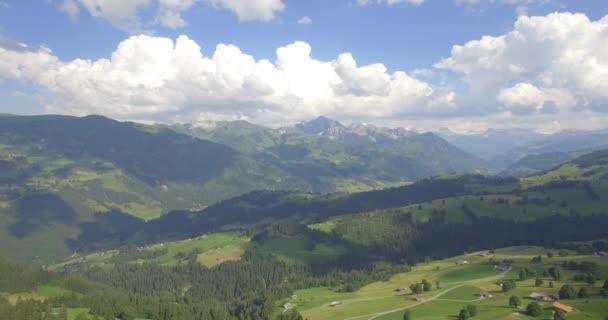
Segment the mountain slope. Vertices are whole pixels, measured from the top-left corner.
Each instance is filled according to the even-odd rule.
[[[553,168],[577,157],[574,153],[557,152],[555,153],[550,153],[534,155],[528,155],[518,161],[514,164],[499,173],[499,175],[504,176],[524,177],[538,173]]]
[[[1,253],[12,256],[33,256],[48,257],[67,255],[80,247],[64,241],[77,238],[82,234],[90,235],[100,225],[110,227],[109,236],[140,222],[155,219],[172,210],[199,210],[213,203],[256,190],[297,190],[308,192],[360,191],[396,185],[434,175],[473,170],[468,156],[458,157],[458,150],[434,136],[423,135],[391,145],[372,144],[368,147],[329,141],[326,137],[287,130],[283,135],[280,131],[260,127],[243,122],[219,124],[216,129],[198,136],[216,141],[203,140],[179,133],[162,126],[152,126],[116,121],[99,116],[76,117],[60,116],[0,116],[0,240],[4,244]],[[127,225],[122,229],[111,226],[116,223]]]
[[[588,132],[582,131],[569,131],[561,132],[533,142],[514,148],[494,157],[490,161],[492,165],[498,168],[505,168],[516,163],[518,161],[529,155],[538,155],[547,154],[566,153],[571,154],[573,158],[580,155],[594,151],[608,148],[608,131],[601,130]]]
[[[535,173],[549,169],[558,164],[575,158],[583,154],[602,149],[608,148],[608,131],[604,130],[590,131],[564,131],[552,134],[542,134],[526,129],[508,129],[502,130],[490,129],[483,133],[466,135],[454,133],[446,129],[437,131],[439,135],[457,147],[478,156],[491,164],[492,168],[498,172],[505,171],[501,174],[508,174],[521,176]]]
[[[405,259],[422,259],[427,255],[439,256],[450,255],[470,249],[487,249],[493,246],[533,244],[550,244],[560,241],[584,241],[602,238],[608,225],[608,196],[608,152],[604,151],[584,156],[544,174],[523,179],[475,176],[448,177],[425,180],[406,186],[362,193],[321,195],[287,192],[258,191],[218,203],[199,212],[173,212],[150,222],[136,221],[124,222],[125,217],[104,215],[97,217],[96,223],[85,226],[84,231],[71,245],[88,250],[101,250],[124,243],[146,243],[194,237],[203,233],[231,230],[245,230],[254,235],[252,242],[270,251],[280,251],[281,247],[297,246],[297,255],[319,253],[322,248],[338,252],[352,263],[354,258],[359,263],[382,260],[401,262]],[[323,264],[323,259],[300,260]],[[117,225],[131,225],[122,230]],[[574,231],[572,225],[578,226]]]
[[[365,190],[413,181],[432,176],[457,173],[488,173],[488,166],[481,160],[458,149],[432,133],[419,134],[401,129],[380,128],[361,124],[345,126],[338,122],[325,117],[318,118],[289,128],[271,129],[258,126],[242,121],[213,123],[203,127],[184,125],[171,126],[174,130],[227,145],[246,153],[255,159],[262,159],[279,167],[291,174],[309,180],[312,186],[311,190],[324,192]]]
[[[447,129],[440,129],[437,134],[455,146],[488,161],[510,150],[530,144],[547,138],[549,135],[540,134],[531,130],[523,129],[490,129],[483,133],[469,134],[460,134],[452,132]]]
[[[0,239],[3,244],[1,253],[12,256],[30,256],[50,257],[72,253],[64,240],[77,237],[83,224],[95,221],[96,213],[121,212],[147,220],[154,219],[171,210],[197,210],[217,201],[258,189],[271,188],[294,188],[289,179],[282,182],[276,180],[285,174],[279,168],[252,160],[235,150],[224,145],[198,139],[166,129],[113,120],[97,116],[79,118],[62,116],[0,117]]]

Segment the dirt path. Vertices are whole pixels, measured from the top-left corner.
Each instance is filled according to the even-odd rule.
[[[512,270],[509,269],[497,275],[489,277],[453,283],[450,284],[456,284],[456,286],[449,288],[430,298],[416,304],[411,305],[404,307],[375,313],[353,317],[347,318],[343,320],[353,320],[363,318],[367,318],[367,320],[372,320],[377,318],[388,314],[405,310],[411,308],[436,300],[442,300],[438,298],[456,289],[466,285],[496,280],[504,277]],[[522,317],[523,320],[528,318]]]

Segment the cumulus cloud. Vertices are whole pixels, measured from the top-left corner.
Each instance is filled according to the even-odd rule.
[[[73,18],[74,18],[78,15],[79,11],[78,5],[76,4],[75,0],[64,0],[64,1],[60,6],[60,10],[66,13]]]
[[[273,19],[276,12],[280,12],[284,10],[285,6],[281,0],[204,0],[204,1],[219,7],[227,8],[235,12],[240,20],[244,21],[251,20],[257,20],[268,21]]]
[[[584,14],[555,13],[546,16],[536,17],[523,16],[518,18],[511,32],[496,37],[488,36],[453,47],[450,57],[444,59],[435,65],[437,68],[450,70],[463,74],[463,78],[470,88],[470,99],[489,104],[493,101],[519,113],[523,110],[541,113],[546,102],[549,109],[591,109],[597,111],[608,111],[608,16],[596,21],[590,21]]]
[[[311,56],[312,48],[306,42],[296,42],[277,49],[275,62],[256,59],[232,45],[219,44],[211,56],[205,56],[198,44],[185,36],[180,36],[175,42],[167,38],[139,35],[123,40],[108,59],[61,61],[47,48],[25,48],[5,45],[0,47],[0,77],[32,82],[54,95],[54,101],[46,107],[49,112],[68,114],[83,114],[98,113],[124,119],[145,119],[164,117],[164,120],[207,117],[217,119],[238,117],[264,123],[282,124],[307,119],[321,114],[325,114],[355,118],[382,118],[427,112],[425,105],[436,109],[450,104],[451,93],[436,93],[431,86],[400,71],[391,73],[381,64],[358,66],[351,53],[342,54],[332,61],[317,60]]]
[[[220,44],[206,55],[198,44],[185,36],[174,39],[142,35],[129,37],[120,43],[110,57],[104,59],[61,61],[48,47],[35,48],[0,37],[0,78],[20,80],[38,85],[52,96],[47,107],[48,112],[71,114],[100,113],[123,119],[178,121],[213,119],[246,119],[256,122],[277,125],[296,122],[324,114],[344,120],[360,120],[414,127],[428,130],[444,126],[471,131],[483,128],[512,126],[531,127],[548,131],[558,128],[598,128],[608,123],[608,16],[593,22],[583,14],[556,13],[539,17],[519,17],[510,32],[496,36],[487,36],[453,47],[449,56],[435,64],[435,69],[416,69],[409,74],[402,71],[389,71],[382,63],[359,65],[352,53],[339,54],[335,59],[321,60],[314,58],[311,46],[304,42],[295,42],[277,49],[274,61],[254,58],[233,45]]]
[[[267,21],[274,19],[276,13],[285,10],[285,4],[280,0],[63,0],[60,6],[60,10],[75,18],[82,8],[92,16],[106,20],[116,28],[130,32],[137,33],[142,31],[144,23],[140,15],[141,10],[154,6],[157,11],[156,18],[152,21],[173,29],[183,27],[189,24],[182,18],[182,13],[187,11],[197,4],[207,5],[220,9],[226,9],[235,13],[240,21],[254,20]]]
[[[298,24],[303,25],[307,25],[313,22],[311,18],[307,16],[302,16],[297,22]]]
[[[98,18],[104,19],[111,23],[114,27],[125,30],[129,30],[138,32],[142,30],[142,25],[141,20],[137,14],[138,10],[148,6],[150,4],[150,0],[77,0],[79,5],[85,9],[91,16]],[[74,16],[78,13],[78,9],[74,0],[65,0],[61,9]]]

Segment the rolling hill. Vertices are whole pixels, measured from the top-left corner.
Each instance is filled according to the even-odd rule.
[[[199,212],[175,211],[156,219],[145,222],[118,213],[98,215],[95,222],[83,225],[81,234],[70,242],[72,246],[86,250],[105,250],[126,243],[148,243],[192,237],[209,232],[249,230],[252,234],[258,234],[251,242],[260,244],[270,243],[270,248],[288,243],[292,237],[296,237],[295,245],[307,249],[297,254],[316,255],[317,246],[344,253],[344,258],[352,262],[351,254],[356,254],[358,261],[377,260],[415,261],[427,255],[442,257],[460,252],[464,248],[553,243],[557,241],[580,241],[601,238],[608,226],[608,216],[605,209],[608,204],[608,167],[605,150],[578,158],[551,171],[522,179],[476,176],[455,176],[423,180],[411,185],[361,193],[320,195],[304,193],[269,191],[257,191],[217,203]],[[274,227],[276,223],[286,223],[292,227]],[[574,224],[580,227],[573,230],[569,227]]]
[[[0,239],[3,243],[1,254],[23,258],[38,257],[43,260],[59,256],[66,256],[82,248],[65,240],[89,236],[100,224],[113,230],[100,233],[108,237],[130,227],[115,227],[115,218],[129,226],[156,219],[171,211],[198,211],[216,202],[257,190],[295,190],[306,192],[360,191],[403,184],[430,176],[458,172],[476,171],[484,163],[458,150],[436,136],[427,134],[386,147],[361,148],[292,129],[287,134],[242,122],[218,124],[214,131],[197,131],[188,126],[169,128],[163,126],[121,122],[100,116],[73,117],[67,116],[6,116],[0,118]],[[188,131],[189,136],[174,131]]]
[[[576,153],[555,152],[557,153],[552,153],[528,155],[518,161],[499,173],[499,175],[504,176],[523,177],[532,175],[552,168],[576,158]]]
[[[66,307],[68,314],[100,315],[118,318],[169,318],[231,319],[235,318],[298,319],[293,304],[309,319],[359,318],[400,319],[407,308],[419,318],[453,317],[465,304],[475,304],[482,317],[505,317],[518,310],[508,307],[509,295],[525,297],[534,292],[557,294],[563,284],[587,289],[586,297],[578,299],[574,296],[561,300],[577,309],[572,318],[596,317],[606,311],[602,296],[608,294],[602,283],[608,273],[606,261],[597,252],[608,250],[606,234],[608,227],[608,151],[599,151],[580,157],[541,174],[520,179],[474,175],[448,176],[424,180],[405,186],[359,193],[316,194],[284,191],[257,191],[216,203],[198,212],[178,211],[147,221],[119,212],[97,213],[92,221],[80,225],[82,232],[68,243],[73,247],[87,251],[113,249],[71,258],[50,268],[65,274],[48,273],[43,269],[19,267],[0,259],[0,269],[15,275],[6,281],[0,278],[0,310],[20,310],[25,305],[6,302],[30,297],[50,302],[51,308],[30,301],[29,310],[61,314]],[[50,220],[70,221],[73,217],[68,208],[55,203],[56,211],[46,213]],[[422,294],[429,300],[418,302],[412,292],[424,279],[431,282]],[[505,290],[496,284],[504,279],[517,283],[515,288]],[[504,272],[496,271],[494,265],[505,259],[511,267]],[[543,317],[551,317],[550,303],[543,303]],[[28,200],[53,204],[54,198]],[[478,298],[481,291],[491,293],[486,300]],[[167,310],[161,315],[153,304]],[[335,300],[338,306],[328,307]]]

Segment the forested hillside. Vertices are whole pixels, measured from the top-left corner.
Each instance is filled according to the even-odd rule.
[[[272,225],[278,221],[291,221],[297,225],[329,222],[332,227],[327,232],[334,240],[369,247],[370,252],[381,252],[385,255],[414,260],[432,254],[440,256],[456,253],[464,248],[486,245],[503,246],[529,242],[535,243],[565,240],[586,240],[601,236],[607,221],[606,208],[608,198],[602,196],[608,193],[608,171],[604,159],[605,152],[598,152],[580,158],[542,175],[522,179],[474,176],[458,176],[424,180],[408,186],[377,191],[349,194],[318,195],[299,193],[259,191],[221,202],[197,213],[177,211],[147,222],[116,213],[96,216],[96,223],[83,225],[83,233],[71,242],[72,246],[87,250],[107,249],[125,242],[146,243],[197,236],[203,233],[230,230],[245,230],[253,234],[258,231],[260,225]],[[433,251],[427,244],[439,242],[443,238],[446,244]],[[567,229],[573,223],[587,226],[574,232]],[[306,238],[318,236],[305,234]],[[503,234],[497,238],[491,234]]]
[[[0,239],[5,245],[0,249],[0,253],[23,259],[37,258],[42,262],[55,257],[67,256],[86,247],[81,246],[82,239],[112,238],[97,246],[111,246],[121,242],[113,237],[119,230],[132,230],[131,226],[156,219],[171,211],[196,212],[219,201],[257,190],[277,190],[310,192],[357,191],[374,189],[397,185],[435,175],[456,172],[472,172],[483,166],[483,162],[463,153],[435,136],[423,135],[403,139],[389,147],[374,144],[359,150],[352,145],[293,130],[286,134],[244,123],[231,123],[203,136],[188,132],[199,137],[177,133],[165,127],[115,121],[101,116],[74,117],[62,116],[8,116],[0,117]],[[121,219],[128,227],[115,227],[115,219]]]
[[[40,268],[24,268],[6,261],[0,263],[1,274],[14,275],[0,282],[0,291],[12,301],[23,292],[32,292],[22,297],[55,293],[47,298],[10,303],[6,298],[0,298],[0,309],[17,319],[50,314],[60,320],[79,311],[84,317],[170,319],[298,319],[298,311],[282,313],[279,304],[295,290],[318,287],[328,288],[337,293],[353,292],[373,281],[388,281],[392,275],[410,270],[411,266],[468,252],[514,245],[519,246],[537,245],[552,248],[567,248],[586,254],[608,249],[605,232],[608,228],[607,198],[608,190],[608,163],[605,150],[581,157],[544,174],[523,179],[476,176],[457,176],[429,179],[407,186],[363,193],[323,195],[287,192],[254,192],[219,203],[199,212],[176,211],[149,222],[118,212],[95,215],[95,221],[81,225],[83,232],[69,244],[78,250],[117,249],[106,258],[104,252],[68,261],[52,268],[67,274],[50,273]],[[208,267],[199,260],[205,251],[192,246],[192,236],[229,229],[252,238],[236,259]],[[175,252],[171,245],[162,243],[172,239],[186,239],[178,245],[192,251]],[[154,260],[164,255],[175,262],[162,265]]]

